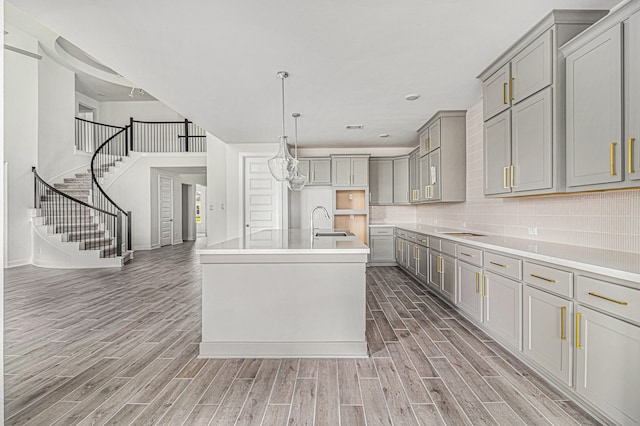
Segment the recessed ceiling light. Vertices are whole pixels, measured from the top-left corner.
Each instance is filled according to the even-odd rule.
[[[385,133],[383,133],[378,136],[381,138],[385,138],[389,137],[389,134]]]
[[[405,97],[406,100],[411,101],[418,99],[421,96],[418,94],[407,94]]]
[[[354,124],[352,125],[347,125],[344,127],[348,130],[362,130],[364,126],[363,124]]]

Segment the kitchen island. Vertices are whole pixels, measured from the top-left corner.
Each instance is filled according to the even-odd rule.
[[[201,242],[196,250],[202,265],[202,340],[200,344],[200,356],[210,358],[251,357],[366,357],[365,322],[366,265],[369,249],[356,236],[334,236],[312,237],[310,230],[291,229],[287,230],[267,230],[212,245]]]

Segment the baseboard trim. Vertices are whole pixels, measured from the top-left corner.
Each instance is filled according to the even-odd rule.
[[[172,244],[172,245],[183,244],[183,240],[174,240]]]
[[[303,358],[367,358],[367,342],[347,341],[345,342],[224,342],[201,342],[199,358],[286,358],[290,357]]]
[[[5,265],[5,268],[12,268],[32,264],[32,263],[31,259],[21,259],[19,260],[7,261]]]
[[[144,251],[153,249],[153,246],[149,245],[141,245],[137,246],[134,246],[133,245],[132,250],[135,251],[139,250]]]

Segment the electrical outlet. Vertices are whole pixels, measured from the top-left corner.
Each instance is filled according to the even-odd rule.
[[[466,228],[466,222],[462,222],[462,228]]]
[[[536,235],[538,234],[537,227],[528,227],[528,235]]]

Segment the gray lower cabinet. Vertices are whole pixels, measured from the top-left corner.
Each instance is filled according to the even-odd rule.
[[[370,263],[391,263],[395,261],[395,252],[394,239],[393,235],[386,236],[384,235],[370,235]]]
[[[416,252],[417,258],[417,262],[416,275],[421,281],[426,283],[428,278],[428,263],[429,261],[428,248],[418,245],[417,244]]]
[[[503,194],[511,192],[511,185],[509,179],[511,159],[511,128],[510,121],[511,111],[506,111],[501,114],[493,118],[485,123],[484,128],[483,171],[484,169],[484,195],[494,195]]]
[[[369,161],[369,175],[370,197],[370,205],[385,205],[392,204],[394,200],[394,163],[392,159],[372,158]]]
[[[615,318],[580,305],[576,310],[575,341],[577,355],[576,391],[621,425],[636,425],[640,423],[640,405],[638,401],[638,387],[640,380],[640,328]]]
[[[396,262],[401,266],[406,268],[407,264],[406,254],[405,247],[407,244],[407,242],[396,237],[395,242],[396,242],[395,253]]]
[[[482,268],[462,261],[458,260],[457,266],[458,296],[458,307],[464,311],[478,322],[482,322],[483,318],[483,300],[481,290]]]
[[[429,271],[428,284],[434,289],[439,292],[441,287],[442,280],[441,267],[441,255],[438,251],[429,250]]]
[[[566,130],[567,158],[566,170],[568,187],[580,187],[599,184],[608,184],[622,181],[624,174],[622,167],[622,24],[617,24],[569,55],[566,60],[567,78],[567,98],[566,102],[567,114]]]
[[[522,283],[501,276],[487,271],[483,277],[482,288],[484,300],[484,325],[496,336],[506,343],[518,350],[522,349],[521,339],[522,321],[521,303],[522,297]]]
[[[568,386],[572,386],[573,346],[572,320],[573,316],[573,302],[526,285],[523,291],[523,351],[528,357],[542,368],[556,377]]]
[[[440,268],[442,277],[441,280],[441,286],[440,290],[442,295],[447,299],[454,304],[456,303],[456,269],[455,265],[457,263],[453,257],[443,254],[441,257],[441,266]]]
[[[393,204],[410,204],[409,185],[409,156],[393,159]]]

